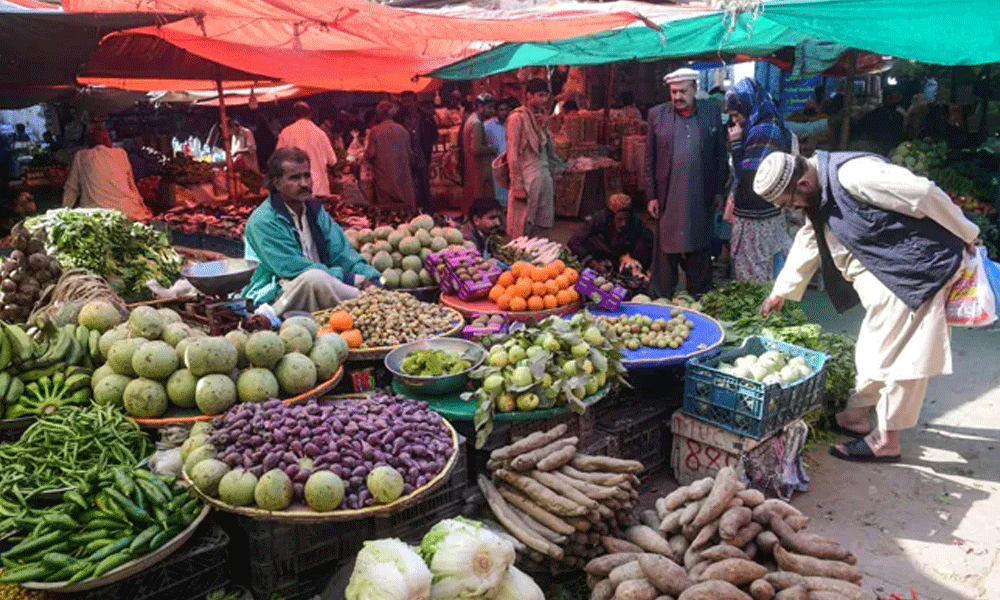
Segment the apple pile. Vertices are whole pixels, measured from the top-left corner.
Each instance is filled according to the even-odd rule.
[[[471,378],[482,381],[480,387],[466,397],[476,401],[477,447],[481,447],[492,430],[492,422],[495,412],[531,411],[566,406],[579,412],[585,411],[584,399],[595,394],[609,383],[622,378],[625,373],[613,335],[607,325],[587,312],[580,312],[569,319],[550,317],[535,327],[520,327],[503,335],[487,337],[483,344],[491,349],[483,366],[472,372]]]

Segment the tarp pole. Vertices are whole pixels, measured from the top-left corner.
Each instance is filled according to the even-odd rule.
[[[604,123],[604,128],[602,143],[607,144],[610,139],[610,109],[614,96],[616,74],[617,68],[617,63],[610,63],[609,68],[610,72],[603,117]]]
[[[226,158],[227,175],[226,173],[227,190],[229,197],[231,203],[237,201],[238,187],[235,181],[235,176],[234,163],[231,150],[231,136],[229,128],[221,76],[217,74],[216,83],[219,101],[219,109],[224,153]]]
[[[847,84],[844,107],[844,114],[841,129],[841,135],[839,143],[839,147],[841,151],[846,150],[848,143],[850,134],[852,109],[854,104],[854,79],[856,74],[856,70],[858,54],[853,50],[849,50],[849,62]]]

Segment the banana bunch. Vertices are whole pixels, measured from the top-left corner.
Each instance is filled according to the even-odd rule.
[[[100,359],[99,344],[100,332],[80,325],[68,324],[58,328],[51,327],[45,330],[32,328],[27,331],[18,326],[0,321],[0,414],[6,419],[28,416],[50,414],[62,406],[70,404],[85,404],[90,400],[89,381],[94,366]]]

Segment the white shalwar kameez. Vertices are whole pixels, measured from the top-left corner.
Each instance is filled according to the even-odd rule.
[[[896,296],[852,255],[827,227],[824,232],[835,266],[855,288],[866,311],[857,339],[856,350],[857,379],[855,392],[848,402],[848,408],[876,406],[880,431],[905,429],[917,425],[929,377],[952,372],[950,328],[946,321],[945,304],[951,285],[950,281],[931,299],[914,311]],[[917,218],[929,217],[967,243],[975,241],[980,229],[967,219],[947,195],[927,179],[913,174],[904,168],[869,157],[853,159],[842,165],[837,175],[845,191],[858,201]],[[772,295],[799,301],[821,262],[813,226],[808,222],[798,232],[785,264],[772,289]]]

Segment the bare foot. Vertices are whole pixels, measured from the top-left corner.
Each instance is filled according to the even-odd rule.
[[[871,433],[870,418],[871,409],[867,408],[849,408],[842,412],[835,415],[835,422],[842,428],[864,435]]]

